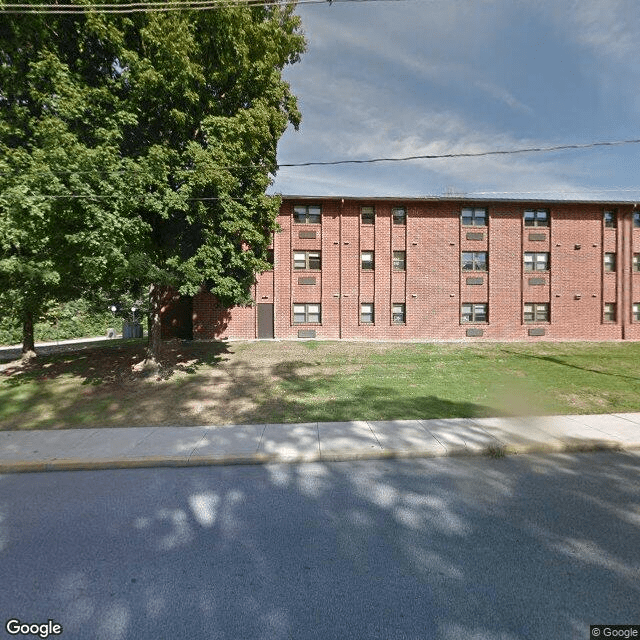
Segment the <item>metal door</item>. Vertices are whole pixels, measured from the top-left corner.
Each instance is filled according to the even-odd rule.
[[[258,339],[274,339],[274,312],[272,303],[260,303],[257,305],[258,311]]]

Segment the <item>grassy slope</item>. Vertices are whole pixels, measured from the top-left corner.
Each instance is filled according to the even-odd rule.
[[[512,414],[640,412],[640,343],[586,343],[382,344],[305,342],[205,343],[167,345],[165,371],[157,378],[145,379],[130,369],[143,355],[142,345],[116,345],[56,356],[45,356],[28,365],[13,362],[0,368],[0,428],[17,429],[144,425],[172,425],[349,420],[360,419],[445,418]]]

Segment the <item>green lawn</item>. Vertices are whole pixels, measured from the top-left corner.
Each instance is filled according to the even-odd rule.
[[[554,343],[412,344],[327,342],[176,343],[167,347],[166,365],[160,376],[149,379],[135,373],[130,367],[142,358],[143,348],[140,344],[95,348],[72,354],[43,357],[28,365],[13,363],[0,366],[0,426],[5,429],[18,429],[167,424],[173,425],[434,418],[563,413],[598,413],[640,411],[640,343]]]

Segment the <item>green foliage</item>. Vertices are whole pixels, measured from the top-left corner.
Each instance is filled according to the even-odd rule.
[[[301,119],[295,98],[281,76],[284,66],[297,61],[305,45],[293,4],[283,6],[218,8],[212,11],[44,16],[38,15],[5,15],[0,28],[0,315],[19,320],[42,317],[55,304],[103,291],[114,297],[140,298],[140,289],[150,284],[175,286],[184,294],[194,294],[204,285],[226,304],[248,303],[256,272],[268,269],[267,256],[280,199],[264,195],[276,168],[276,144],[290,122],[297,127]]]
[[[122,318],[115,316],[105,308],[97,310],[89,301],[81,299],[64,303],[56,304],[49,308],[41,322],[37,323],[35,331],[39,341],[47,341],[62,340],[85,337],[105,336],[108,328],[113,327],[120,333],[122,326]],[[20,343],[22,339],[22,326],[9,318],[5,316],[0,323],[0,345],[11,345]]]

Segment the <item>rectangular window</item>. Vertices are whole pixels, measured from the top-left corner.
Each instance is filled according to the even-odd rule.
[[[486,323],[488,316],[487,309],[488,305],[485,303],[465,303],[461,305],[461,319],[462,323]]]
[[[406,251],[393,251],[393,270],[398,271],[405,271],[406,267]]]
[[[616,303],[605,303],[604,308],[604,322],[616,322]]]
[[[392,322],[395,324],[405,324],[406,318],[405,308],[405,304],[395,303],[392,306]]]
[[[393,224],[398,225],[406,225],[406,209],[403,207],[397,207],[392,209]]]
[[[461,221],[463,226],[486,226],[487,222],[487,208],[463,208],[461,214]]]
[[[524,308],[524,323],[549,322],[549,303],[525,303]]]
[[[375,211],[373,206],[362,206],[361,209],[361,224],[374,224],[375,218]]]
[[[525,271],[545,271],[549,269],[549,252],[524,252],[524,267]]]
[[[317,205],[294,205],[294,223],[304,224],[321,223],[321,207]]]
[[[316,303],[297,303],[293,305],[293,320],[294,324],[307,324],[311,323],[318,324],[321,322],[321,305]]]
[[[616,272],[616,254],[612,252],[610,253],[604,253],[604,270],[607,272]]]
[[[293,257],[294,270],[321,270],[321,252],[302,251],[304,252],[294,252]]]
[[[632,267],[633,271],[639,272],[640,270],[640,253],[635,253],[633,254],[633,258]]]
[[[362,251],[361,254],[361,268],[364,270],[373,270],[375,265],[374,264],[374,251]]]
[[[374,323],[374,303],[361,303],[361,314],[360,318],[362,324],[370,324]]]
[[[603,215],[604,221],[604,226],[607,228],[617,228],[617,210],[605,210]]]
[[[634,211],[633,214],[633,227],[637,228],[640,227],[640,211]]]
[[[633,303],[633,320],[636,321],[640,321],[640,303]]]
[[[487,271],[487,252],[462,252],[461,257],[461,265],[463,271]]]
[[[548,210],[544,209],[536,210],[530,209],[532,210],[524,210],[524,227],[549,227],[549,214]]]

